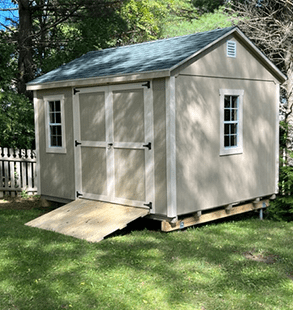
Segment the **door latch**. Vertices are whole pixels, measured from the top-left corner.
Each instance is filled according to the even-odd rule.
[[[143,145],[143,147],[147,147],[150,151],[151,149],[151,142],[150,142],[147,144]]]

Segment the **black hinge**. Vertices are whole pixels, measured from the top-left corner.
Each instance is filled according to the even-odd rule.
[[[81,143],[76,140],[75,141],[75,147],[78,147],[76,146],[81,145]]]
[[[146,206],[150,208],[151,210],[152,208],[152,202],[147,203],[149,204],[144,204],[144,206]]]
[[[151,149],[151,142],[150,142],[147,144],[143,145],[143,147],[147,147],[150,151]]]
[[[142,84],[142,86],[149,88],[150,88],[150,81],[145,82],[147,83]]]
[[[75,88],[74,89],[74,95],[79,92],[81,91]]]
[[[76,195],[77,199],[78,197],[83,196],[83,194],[78,192],[77,190]]]

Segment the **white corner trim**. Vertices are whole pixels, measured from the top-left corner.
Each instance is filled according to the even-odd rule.
[[[277,194],[279,191],[279,185],[278,187],[279,179],[279,110],[280,92],[280,86],[277,82],[276,87],[276,126],[275,135],[276,133],[275,140],[275,193]]]
[[[40,170],[41,172],[40,165],[40,147],[39,143],[40,139],[39,134],[39,106],[37,96],[37,91],[35,91],[33,92],[34,100],[33,98],[34,108],[34,115],[35,131],[35,135],[36,155],[36,170],[37,182],[36,180],[37,186],[37,194],[40,195],[41,195],[41,183]]]
[[[166,147],[167,185],[167,216],[171,218],[177,217],[177,198],[176,175],[176,114],[175,116],[176,110],[175,85],[175,77],[171,76],[170,78],[166,78]]]

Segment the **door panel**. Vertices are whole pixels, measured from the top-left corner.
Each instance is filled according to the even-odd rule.
[[[115,165],[115,197],[120,198],[139,201],[146,201],[145,192],[145,149],[138,150],[130,149],[115,149],[114,153]]]
[[[107,195],[107,171],[106,152],[106,148],[90,147],[85,147],[81,146],[81,159],[82,167],[81,165],[82,177],[82,191],[86,193],[90,193],[96,195]]]
[[[145,142],[144,117],[144,102],[143,89],[136,89],[132,90],[113,91],[113,113],[114,135],[114,142]]]
[[[80,139],[83,141],[106,141],[105,108],[105,95],[103,92],[97,93],[99,92],[93,92],[91,93],[83,93],[79,95],[80,105],[80,112],[79,110],[80,118]]]

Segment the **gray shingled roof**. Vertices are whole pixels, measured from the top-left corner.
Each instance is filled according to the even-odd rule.
[[[170,69],[204,48],[213,42],[217,40],[235,28],[234,26],[228,28],[220,29],[178,37],[131,45],[95,51],[90,52],[48,73],[43,75],[28,83],[30,85],[61,81],[108,76],[115,76],[135,73],[139,73]]]

